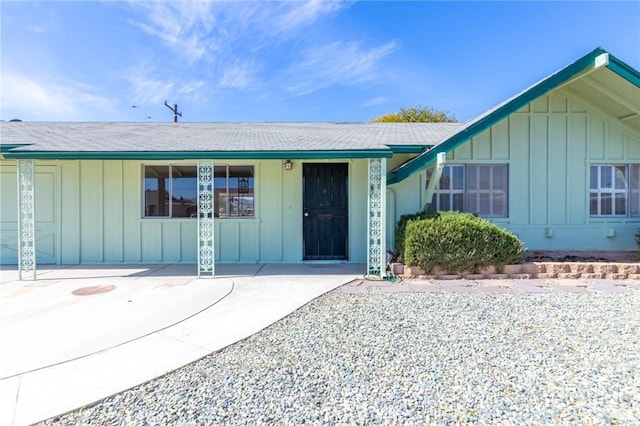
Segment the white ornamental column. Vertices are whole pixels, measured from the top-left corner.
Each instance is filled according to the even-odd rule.
[[[197,204],[198,212],[198,277],[205,275],[215,276],[214,237],[214,168],[213,161],[198,161],[198,200]]]
[[[385,244],[386,238],[385,234],[386,218],[386,158],[368,160],[368,209],[367,232],[368,236],[367,245],[368,252],[367,263],[367,276],[385,277],[386,273],[386,255]]]
[[[17,160],[17,167],[18,225],[18,263],[19,279],[36,279],[36,262],[35,239],[35,167],[34,160]]]

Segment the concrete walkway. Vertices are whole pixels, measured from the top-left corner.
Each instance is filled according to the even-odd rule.
[[[38,269],[38,281],[17,281],[17,270],[1,270],[0,286],[0,425],[21,425],[30,424],[94,402],[164,374],[254,334],[326,292],[362,276],[366,266],[349,264],[251,264],[247,265],[218,265],[216,279],[195,279],[195,265],[159,265],[44,267]]]

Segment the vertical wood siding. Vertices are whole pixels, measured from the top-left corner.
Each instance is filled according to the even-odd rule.
[[[36,162],[36,210],[38,262],[70,264],[84,263],[193,262],[197,260],[197,224],[195,218],[174,219],[142,218],[142,161],[115,161],[83,160]],[[253,164],[255,175],[256,217],[252,219],[216,219],[215,224],[216,262],[297,262],[302,260],[302,162],[294,161],[294,169],[286,172],[280,160],[228,162],[232,164]],[[366,258],[366,160],[343,160],[349,163],[349,261],[362,263]],[[1,263],[17,263],[16,173],[15,160],[0,160],[0,176],[2,209],[0,216]]]
[[[591,218],[589,214],[589,164],[594,163],[640,163],[640,136],[594,105],[587,104],[571,95],[570,91],[560,90],[533,102],[446,155],[448,163],[505,163],[509,165],[509,217],[493,221],[517,234],[529,249],[564,249],[631,250],[636,248],[633,236],[640,228],[640,218],[603,219]],[[417,212],[424,204],[425,173],[418,173],[393,187],[396,197],[395,221],[401,214]],[[615,230],[615,237],[607,237],[610,228]],[[546,237],[550,228],[552,236]]]
[[[57,166],[44,163],[37,166],[38,172],[35,177],[35,192],[34,196],[36,208],[35,217],[36,263],[56,263],[60,248],[58,243],[59,229],[58,225],[60,212],[56,207],[59,203],[60,195],[57,189],[59,174]],[[0,161],[0,264],[16,264],[18,259],[17,204],[17,178],[15,162],[11,161]]]

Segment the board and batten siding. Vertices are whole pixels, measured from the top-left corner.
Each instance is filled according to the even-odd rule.
[[[55,263],[60,249],[58,239],[60,233],[58,224],[62,213],[59,208],[60,195],[58,190],[60,173],[56,164],[45,163],[40,165],[38,172],[35,176],[35,200],[42,208],[35,211],[35,237],[37,260],[43,263]],[[18,259],[17,186],[17,174],[15,161],[0,160],[0,264],[17,264]]]
[[[536,100],[447,154],[447,163],[480,163],[509,164],[509,213],[507,218],[491,220],[519,236],[529,250],[633,250],[637,247],[633,235],[640,230],[640,218],[591,218],[589,212],[589,165],[602,163],[621,164],[640,163],[640,135],[632,129],[593,105],[585,103],[568,91],[560,90]],[[396,222],[401,214],[414,213],[422,208],[426,202],[425,172],[421,172],[392,187],[396,193]]]
[[[105,160],[81,160],[77,161],[36,161],[36,242],[38,263],[78,264],[83,263],[146,263],[197,262],[197,219],[142,218],[142,164],[169,164],[156,162]],[[234,164],[253,165],[255,176],[255,218],[215,219],[215,253],[217,262],[302,262],[302,162],[295,160],[293,170],[285,171],[281,160],[249,161],[223,161],[219,164]],[[349,166],[349,262],[366,262],[367,160],[344,160]],[[0,216],[1,264],[13,264],[17,263],[17,211],[16,164],[14,160],[0,160],[0,176],[2,209]],[[195,161],[175,161],[171,164],[195,164]]]

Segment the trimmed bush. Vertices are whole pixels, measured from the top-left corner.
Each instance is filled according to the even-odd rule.
[[[398,262],[403,262],[403,258],[405,249],[405,235],[407,223],[411,221],[418,220],[422,220],[430,218],[434,218],[438,216],[439,212],[419,212],[414,214],[406,214],[401,216],[398,222],[396,227],[395,238],[395,250],[394,254]]]
[[[500,272],[505,264],[518,264],[523,262],[524,247],[516,236],[486,220],[468,213],[452,212],[441,212],[436,216],[421,220],[408,220],[406,224],[405,236],[404,263],[413,266],[418,266],[429,273],[438,267],[450,273],[468,272],[475,273],[487,266],[494,265]]]

